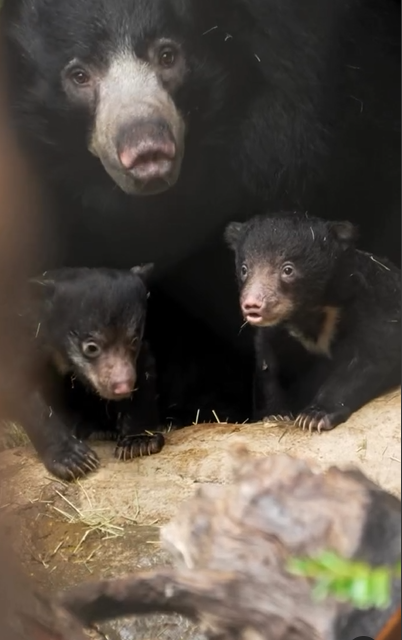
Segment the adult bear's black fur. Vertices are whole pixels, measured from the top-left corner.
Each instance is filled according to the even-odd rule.
[[[5,0],[3,8],[7,42],[12,114],[24,145],[30,150],[48,188],[50,217],[55,223],[64,250],[46,258],[45,268],[53,264],[128,267],[134,263],[153,261],[159,265],[165,291],[227,339],[240,345],[236,290],[229,252],[222,247],[222,231],[229,219],[244,219],[257,212],[282,208],[301,208],[332,218],[349,219],[359,224],[365,249],[399,260],[400,250],[400,5],[392,0],[126,0]]]

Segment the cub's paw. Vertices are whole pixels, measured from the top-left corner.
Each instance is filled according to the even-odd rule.
[[[306,409],[299,414],[295,421],[295,425],[304,431],[308,430],[311,434],[314,430],[320,433],[323,431],[330,431],[346,420],[350,412],[342,411],[330,413],[316,406],[314,406]]]
[[[110,441],[111,442],[116,442],[118,439],[118,435],[117,431],[94,431],[89,435],[88,439],[89,441],[102,442]]]
[[[70,440],[66,441],[59,445],[51,448],[47,453],[44,462],[47,469],[55,476],[65,481],[72,481],[81,478],[98,469],[100,462],[96,453],[85,443],[77,439],[73,438]]]
[[[131,460],[135,458],[149,456],[157,454],[162,450],[165,444],[165,439],[162,433],[157,433],[149,435],[145,434],[137,435],[129,435],[123,436],[118,440],[115,451],[115,457],[123,461]]]
[[[285,412],[280,412],[279,414],[264,416],[265,417],[261,420],[265,423],[282,423],[293,422],[295,418],[294,417],[290,412],[287,412],[283,411]]]

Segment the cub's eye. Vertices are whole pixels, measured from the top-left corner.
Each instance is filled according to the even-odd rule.
[[[76,66],[68,71],[68,76],[75,84],[80,86],[84,86],[90,83],[91,78],[89,73],[85,70]]]
[[[248,273],[248,268],[246,264],[243,264],[241,267],[240,274],[241,272],[241,277],[243,280],[247,277]]]
[[[93,341],[87,341],[82,344],[82,351],[83,353],[87,358],[94,359],[100,356],[101,352],[101,349],[99,345]]]
[[[171,47],[164,47],[159,54],[159,65],[166,69],[171,68],[175,64],[176,58],[176,51]]]
[[[292,279],[296,273],[293,265],[289,263],[286,264],[282,266],[282,276],[283,276],[287,279]]]

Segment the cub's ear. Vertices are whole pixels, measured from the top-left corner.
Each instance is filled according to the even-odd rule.
[[[236,222],[230,222],[227,226],[224,232],[224,239],[231,250],[236,250],[241,233],[242,229],[243,229],[244,223]]]
[[[134,266],[130,271],[135,275],[136,275],[142,279],[144,283],[148,286],[151,276],[154,270],[154,263],[146,263],[146,264]]]
[[[336,221],[330,223],[330,227],[332,232],[341,244],[347,247],[351,246],[355,244],[358,238],[359,233],[357,227],[351,223],[347,221]]]

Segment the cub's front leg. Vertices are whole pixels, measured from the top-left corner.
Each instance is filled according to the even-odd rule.
[[[355,340],[356,348],[351,350],[348,344],[341,346],[334,354],[324,379],[317,381],[318,388],[311,402],[301,411],[296,420],[296,425],[304,430],[321,432],[331,430],[348,420],[350,416],[376,397],[400,385],[400,366],[394,366],[391,358],[375,358],[369,349],[359,348],[358,338]]]
[[[84,442],[74,436],[74,425],[69,423],[64,415],[62,416],[47,404],[39,392],[34,392],[19,413],[21,423],[32,443],[39,457],[48,471],[62,480],[69,481],[80,478],[96,470],[99,466],[99,459],[96,453]]]
[[[130,400],[121,403],[117,424],[118,437],[115,452],[117,458],[124,461],[139,457],[157,454],[162,450],[165,444],[165,439],[162,433],[154,433],[160,426],[158,408],[156,382],[156,369],[154,359],[148,346],[145,342],[142,346],[137,368],[138,376],[137,389]]]
[[[273,348],[271,341],[275,340],[276,336],[275,330],[267,329],[258,329],[255,341],[256,361],[256,369],[254,377],[253,392],[253,420],[258,421],[269,420],[278,422],[292,420],[291,406],[285,390],[281,386],[279,378],[279,365],[277,356]]]

